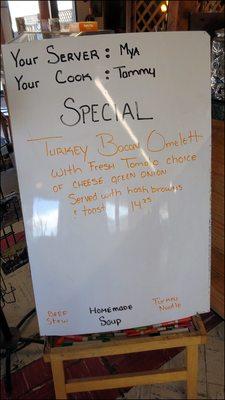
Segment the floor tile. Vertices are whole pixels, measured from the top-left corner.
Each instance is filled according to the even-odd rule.
[[[198,398],[201,400],[206,400],[210,399],[217,400],[225,398],[224,393],[224,322],[222,322],[209,333],[207,344],[199,347],[199,360],[198,383]],[[173,399],[186,399],[186,382],[177,382],[177,383],[154,385],[150,385],[135,387],[128,392],[125,397],[127,400],[138,399],[158,399],[162,400]],[[181,368],[184,364],[185,356],[185,352],[182,351],[162,366],[162,369],[175,368]]]

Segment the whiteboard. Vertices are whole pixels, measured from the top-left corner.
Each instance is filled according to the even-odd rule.
[[[24,220],[40,333],[44,335],[79,334],[119,330],[177,319],[209,311],[210,265],[210,163],[211,156],[210,59],[210,40],[206,32],[135,33],[51,39],[21,44],[10,44],[3,46],[4,67]]]

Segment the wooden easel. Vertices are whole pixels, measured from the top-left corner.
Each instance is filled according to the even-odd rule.
[[[189,333],[177,333],[154,337],[122,338],[114,338],[108,342],[96,341],[77,343],[76,345],[68,347],[54,347],[49,350],[45,350],[44,357],[45,362],[51,362],[56,398],[57,399],[67,399],[67,394],[77,392],[81,392],[119,388],[130,387],[138,385],[143,385],[176,381],[187,381],[187,399],[197,399],[198,350],[198,345],[206,343],[206,331],[203,322],[199,316],[194,316],[193,321],[196,327],[196,331]],[[66,382],[65,378],[63,362],[69,360],[84,359],[88,358],[108,356],[163,349],[175,348],[186,347],[186,368],[165,370],[155,370],[133,373],[112,375],[99,377],[83,378],[74,379]]]

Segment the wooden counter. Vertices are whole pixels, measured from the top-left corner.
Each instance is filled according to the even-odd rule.
[[[212,250],[211,273],[211,308],[221,316],[224,318],[224,133],[224,121],[214,120],[212,122]]]

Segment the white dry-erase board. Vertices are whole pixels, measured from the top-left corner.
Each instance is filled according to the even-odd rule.
[[[181,318],[209,310],[210,244],[210,77],[210,40],[206,32],[173,32],[169,33],[137,33],[51,39],[23,44],[10,44],[3,47],[4,67],[25,227],[37,310],[41,334],[57,335],[119,330]]]

